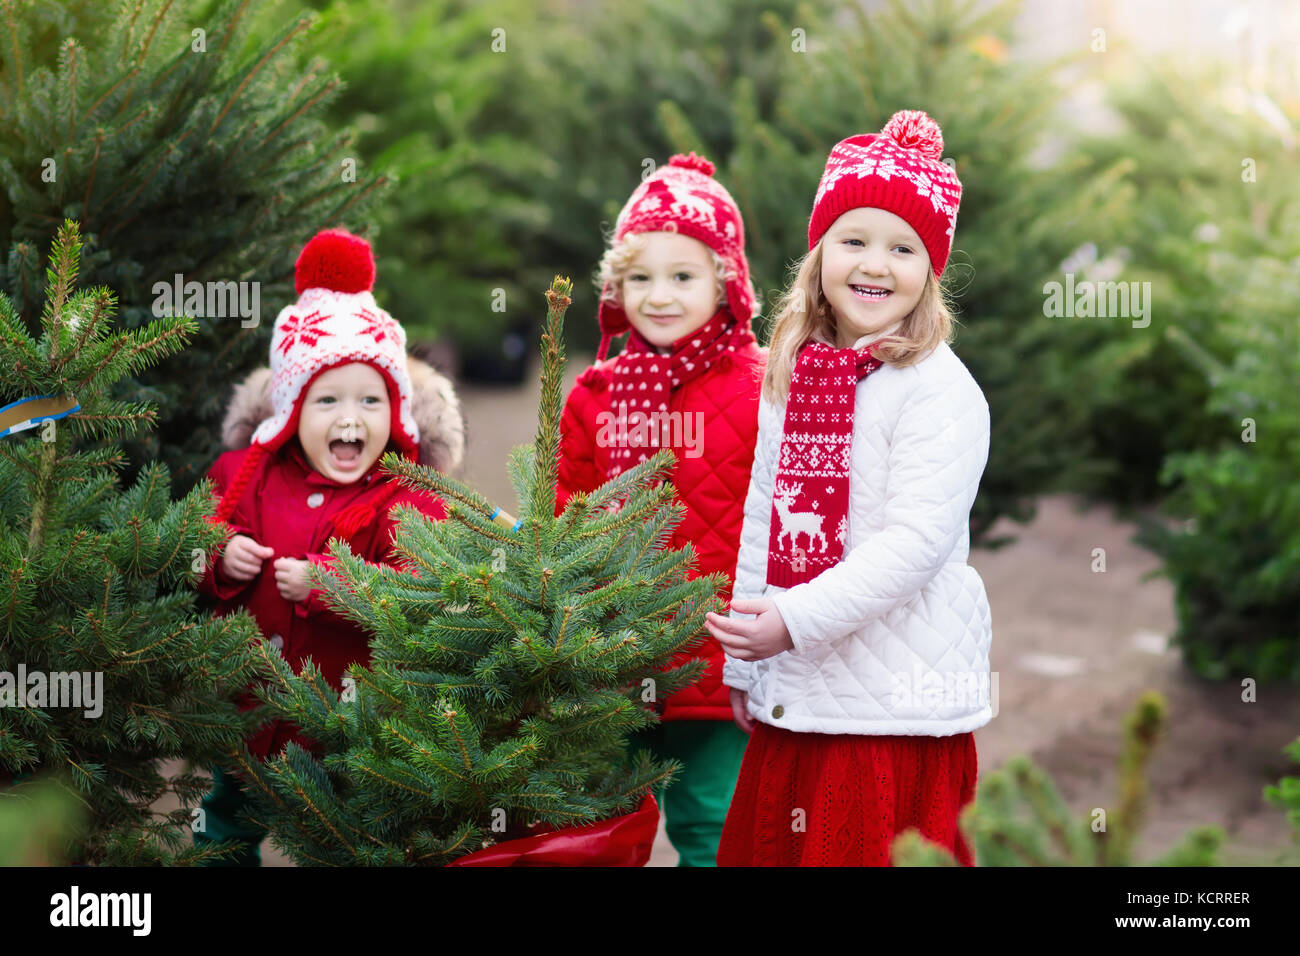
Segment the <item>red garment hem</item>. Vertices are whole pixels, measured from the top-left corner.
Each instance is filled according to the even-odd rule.
[[[836,735],[793,732],[759,722],[750,738],[720,842],[717,860],[721,866],[891,866],[890,848],[894,836],[915,828],[927,839],[949,850],[963,866],[974,866],[973,854],[958,826],[959,815],[974,799],[978,767],[973,732],[943,737],[894,735]]]

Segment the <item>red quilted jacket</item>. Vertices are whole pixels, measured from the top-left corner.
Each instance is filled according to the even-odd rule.
[[[276,555],[263,563],[259,576],[241,583],[224,575],[219,554],[197,585],[199,591],[217,600],[216,613],[223,616],[244,607],[254,616],[263,634],[296,672],[309,656],[333,688],[341,690],[343,673],[352,662],[369,663],[369,637],[357,624],[324,602],[321,590],[312,590],[302,602],[289,602],[280,595],[274,579],[274,559],[285,556],[328,565],[332,559],[323,553],[331,536],[347,537],[354,554],[373,563],[397,563],[394,541],[396,523],[390,511],[401,504],[410,504],[435,521],[446,518],[446,508],[438,496],[402,486],[382,472],[379,460],[357,481],[344,485],[312,469],[295,436],[265,462],[256,479],[250,481],[228,523],[235,531],[274,549]],[[412,414],[420,427],[420,461],[445,472],[455,472],[463,456],[465,428],[451,382],[424,363],[412,358],[407,361],[413,387]],[[229,449],[219,456],[209,472],[218,502],[241,467],[254,426],[270,415],[269,371],[262,367],[235,390],[223,427],[223,443]],[[250,752],[261,759],[279,752],[290,739],[311,747],[291,723],[271,719],[247,740]],[[336,531],[333,520],[347,508],[371,506],[377,514],[349,536]],[[257,700],[249,693],[241,699],[242,710],[254,706]]]
[[[698,559],[691,577],[723,571],[729,582],[721,597],[728,602],[736,567],[745,498],[748,490],[756,440],[758,404],[767,351],[752,343],[724,356],[709,371],[672,392],[668,411],[683,414],[703,413],[703,431],[697,437],[702,454],[695,458],[679,453],[676,467],[670,477],[687,512],[670,541],[673,549],[693,544]],[[561,512],[574,493],[592,491],[607,481],[610,449],[597,443],[598,415],[610,411],[608,377],[617,357],[590,366],[578,379],[567,398],[562,418],[557,513]],[[701,644],[680,656],[677,663],[695,657],[709,662],[708,670],[697,683],[671,696],[664,704],[663,720],[733,720],[728,687],[722,684],[723,649],[705,632]]]

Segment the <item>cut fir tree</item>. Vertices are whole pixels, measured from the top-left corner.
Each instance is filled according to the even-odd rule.
[[[372,634],[370,667],[353,666],[339,695],[310,663],[297,675],[263,644],[260,651],[268,683],[258,692],[278,715],[293,720],[316,745],[314,753],[293,743],[264,765],[244,753],[237,769],[249,780],[255,818],[290,857],[303,865],[444,865],[482,848],[551,828],[567,828],[626,814],[679,769],[675,763],[628,755],[628,735],[657,721],[652,704],[700,677],[702,663],[669,666],[675,654],[700,640],[705,612],[718,609],[719,575],[687,579],[695,553],[665,547],[684,513],[669,482],[673,454],[666,450],[591,493],[575,495],[561,515],[555,516],[563,362],[561,327],[572,283],[558,277],[549,291],[538,433],[534,444],[514,449],[507,465],[522,511],[512,529],[499,524],[498,509],[471,489],[432,470],[388,454],[382,465],[400,480],[443,497],[450,517],[438,523],[405,506],[395,510],[400,568],[359,561],[341,539],[332,540],[333,570],[313,569],[313,585],[326,591],[328,601]]]
[[[0,486],[0,801],[25,799],[25,780],[50,774],[76,793],[88,810],[88,828],[65,849],[73,862],[119,865],[187,864],[215,853],[188,848],[191,813],[207,783],[189,772],[164,777],[157,762],[185,758],[207,762],[234,751],[247,728],[232,697],[252,676],[251,642],[259,633],[247,614],[215,620],[197,610],[191,580],[225,531],[209,523],[211,491],[203,484],[181,501],[171,501],[166,466],[151,463],[124,492],[115,471],[125,460],[113,442],[154,421],[153,406],[119,402],[108,397],[115,382],[184,346],[196,327],[189,319],[167,318],[130,332],[113,329],[114,299],[107,289],[73,292],[80,252],[79,229],[67,220],[58,233],[49,265],[40,340],[32,339],[9,298],[0,293],[0,365],[7,369],[0,396]],[[154,812],[153,805],[171,794],[181,807],[168,815]]]

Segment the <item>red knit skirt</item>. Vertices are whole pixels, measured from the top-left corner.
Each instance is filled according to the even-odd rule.
[[[720,841],[717,862],[721,866],[888,866],[893,837],[912,827],[951,852],[962,865],[974,866],[972,854],[958,828],[958,814],[974,797],[978,769],[973,732],[941,737],[917,736],[837,735],[793,732],[758,722],[749,741]]]

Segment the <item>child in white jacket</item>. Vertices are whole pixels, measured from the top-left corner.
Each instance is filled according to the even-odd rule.
[[[968,561],[969,514],[989,453],[989,413],[982,391],[947,344],[953,326],[939,283],[953,240],[962,184],[941,158],[943,143],[939,126],[922,111],[899,111],[879,134],[853,136],[833,148],[815,198],[809,231],[809,251],[776,314],[759,413],[758,445],[746,502],[731,617],[709,614],[706,627],[728,653],[724,670],[738,724],[752,733],[717,855],[719,865],[889,865],[892,838],[912,827],[972,866],[971,852],[957,826],[959,813],[974,797],[978,763],[972,730],[989,723],[991,615],[981,579]]]

